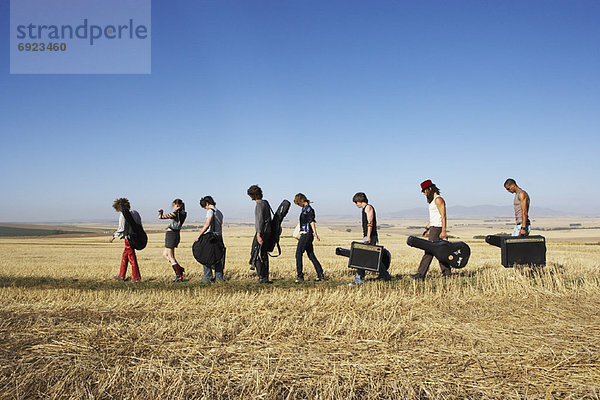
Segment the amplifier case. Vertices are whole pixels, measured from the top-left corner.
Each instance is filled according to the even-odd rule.
[[[504,267],[508,268],[517,265],[535,265],[542,266],[546,264],[546,248],[545,239],[543,236],[536,235],[523,237],[515,236],[488,236],[485,242],[501,248],[501,262]]]
[[[355,268],[378,272],[379,273],[382,262],[382,258],[384,250],[384,246],[372,245],[356,241],[351,243],[350,255],[348,265],[349,268]]]

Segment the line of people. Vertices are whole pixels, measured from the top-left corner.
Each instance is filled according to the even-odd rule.
[[[320,241],[316,226],[315,212],[308,199],[303,193],[297,193],[293,202],[300,207],[298,242],[295,255],[296,263],[296,283],[304,282],[303,257],[305,252],[315,268],[317,282],[326,279],[322,266],[315,255],[313,243],[314,239]],[[257,185],[252,185],[247,191],[248,196],[255,202],[255,233],[252,244],[250,261],[251,269],[256,271],[259,283],[270,283],[269,274],[269,257],[267,249],[263,246],[265,233],[271,221],[272,210],[268,201],[264,199],[262,189]],[[184,202],[180,199],[175,199],[172,203],[173,212],[165,215],[162,209],[158,210],[158,219],[171,219],[166,231],[163,257],[171,264],[176,276],[174,282],[183,282],[185,269],[180,266],[175,256],[175,250],[180,242],[180,232],[187,216]],[[447,221],[446,204],[437,186],[429,179],[420,184],[421,191],[426,198],[429,206],[429,221],[422,234],[432,241],[447,239]],[[138,212],[132,209],[127,198],[118,198],[113,204],[113,208],[120,213],[118,227],[109,242],[119,237],[124,239],[125,246],[122,257],[120,272],[114,279],[125,280],[128,263],[132,265],[132,282],[141,282],[141,277],[135,251],[129,243],[127,224],[122,212],[124,208],[129,210],[135,222],[141,225],[141,218]],[[530,198],[527,192],[520,188],[514,179],[510,178],[505,181],[504,186],[509,193],[515,194],[513,203],[516,223],[512,236],[528,236],[531,229],[529,214]],[[379,242],[375,207],[369,203],[366,193],[358,192],[352,198],[353,203],[361,210],[363,237],[363,243],[375,245]],[[223,230],[223,213],[216,208],[216,203],[211,196],[205,196],[200,201],[200,206],[206,210],[205,222],[195,241],[208,232],[212,232],[222,237]],[[203,282],[223,281],[224,259],[212,265],[203,265]],[[416,274],[410,276],[414,279],[424,280],[434,256],[426,251],[421,260]],[[354,280],[348,285],[357,287],[365,282],[365,269],[357,269]],[[447,264],[440,262],[441,274],[446,277],[451,275],[451,269]],[[387,281],[392,277],[383,265],[379,272],[379,278]]]

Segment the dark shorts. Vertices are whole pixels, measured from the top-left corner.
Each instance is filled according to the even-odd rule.
[[[180,232],[178,231],[167,231],[165,237],[165,247],[168,248],[176,248],[180,242]]]

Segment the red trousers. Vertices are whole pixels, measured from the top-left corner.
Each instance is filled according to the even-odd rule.
[[[125,248],[123,252],[122,257],[121,266],[119,276],[124,279],[126,275],[128,262],[131,263],[132,269],[132,275],[133,281],[139,281],[141,278],[136,256],[135,249],[131,248],[129,241],[125,238]]]

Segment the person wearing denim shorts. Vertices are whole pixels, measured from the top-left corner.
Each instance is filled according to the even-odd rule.
[[[519,187],[514,179],[508,178],[504,184],[505,189],[510,193],[514,193],[515,195],[513,203],[515,214],[516,224],[513,231],[512,236],[528,236],[530,232],[531,228],[529,217],[530,198],[527,192]]]

